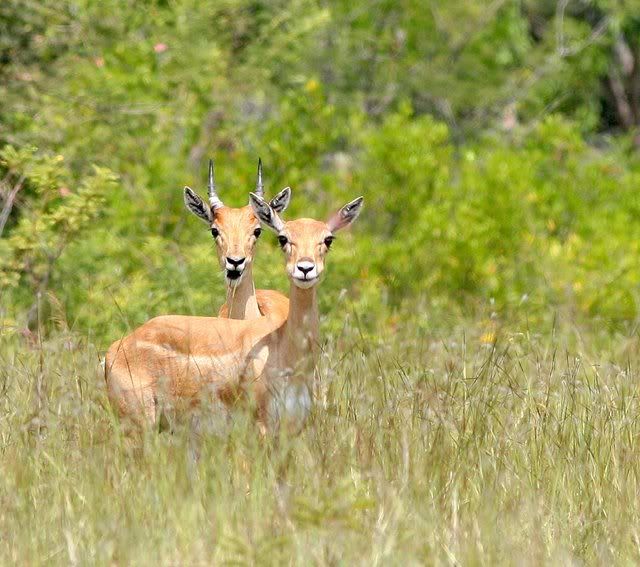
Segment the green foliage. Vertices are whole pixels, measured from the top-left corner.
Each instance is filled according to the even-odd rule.
[[[624,324],[637,316],[637,203],[634,193],[639,164],[627,151],[628,138],[602,138],[595,147],[584,134],[606,126],[603,90],[618,31],[633,45],[634,13],[615,4],[596,3],[588,10],[569,3],[563,13],[549,2],[496,2],[488,8],[465,2],[393,3],[381,1],[364,10],[347,3],[258,3],[250,1],[150,3],[142,11],[135,2],[112,0],[103,3],[43,4],[41,13],[25,14],[12,2],[5,6],[2,71],[9,79],[1,88],[5,101],[0,118],[0,138],[14,143],[3,150],[6,188],[25,178],[1,239],[4,315],[13,323],[32,322],[36,295],[45,291],[57,300],[69,323],[106,341],[159,312],[215,313],[225,294],[208,232],[184,211],[180,189],[185,183],[203,190],[206,158],[216,157],[219,191],[227,204],[243,205],[252,186],[257,155],[263,156],[269,194],[291,184],[294,196],[288,215],[325,217],[358,193],[366,196],[365,214],[350,233],[341,235],[333,250],[320,300],[327,330],[339,330],[344,309],[354,309],[368,326],[393,320],[393,310],[427,296],[432,305],[473,306],[490,300],[505,314],[525,300],[537,317],[549,308]],[[256,278],[259,287],[287,289],[279,254],[267,237],[258,250]],[[69,33],[63,38],[53,33],[43,16],[50,12]],[[116,186],[106,167],[119,174]]]
[[[624,169],[629,160],[612,147],[607,154],[592,149],[583,142],[578,128],[558,118],[549,118],[532,131],[520,135],[510,143],[494,139],[460,148],[457,157],[444,126],[426,118],[415,119],[405,112],[391,116],[362,139],[365,155],[358,184],[375,198],[368,203],[373,211],[365,220],[374,239],[362,263],[382,276],[385,284],[399,300],[410,291],[410,298],[423,293],[455,299],[468,294],[497,300],[500,307],[516,305],[525,297],[540,305],[568,304],[587,314],[604,316],[617,321],[634,318],[637,313],[637,291],[633,281],[640,273],[640,263],[637,256],[638,228],[633,220],[637,207],[635,167]]]
[[[115,186],[116,177],[107,169],[96,167],[93,173],[80,180],[76,190],[70,189],[64,184],[71,178],[64,165],[62,156],[46,156],[37,154],[34,149],[28,148],[17,150],[11,146],[6,146],[0,153],[0,163],[6,170],[5,182],[14,182],[19,187],[28,185],[33,195],[21,205],[20,216],[8,238],[2,240],[2,255],[0,259],[0,283],[7,293],[13,288],[23,301],[33,301],[33,295],[47,290],[51,279],[56,277],[56,264],[70,243],[81,238],[84,231],[96,220],[104,205],[104,195]]]

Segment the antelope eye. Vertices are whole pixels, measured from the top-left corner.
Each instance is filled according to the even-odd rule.
[[[260,237],[262,231],[261,228],[256,228],[253,233],[255,237],[255,238],[259,238],[259,235]]]
[[[288,241],[287,237],[283,235],[279,235],[278,237],[278,241],[281,247],[285,247],[288,242]]]
[[[220,234],[218,229],[214,227],[212,228],[211,229],[211,233],[214,238],[217,238],[219,235]]]
[[[324,241],[325,246],[329,249],[331,246],[335,238],[336,237],[330,236],[329,236],[325,238]]]

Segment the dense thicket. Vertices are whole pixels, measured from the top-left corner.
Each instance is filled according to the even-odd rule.
[[[561,309],[564,314],[599,316],[615,324],[635,319],[638,309],[639,254],[637,128],[640,118],[640,2],[552,0],[469,2],[461,0],[347,2],[227,0],[135,1],[9,0],[0,4],[0,168],[0,286],[5,329],[52,320],[104,338],[160,312],[212,313],[222,301],[223,289],[208,231],[183,210],[181,186],[203,187],[206,158],[217,160],[220,194],[231,204],[243,204],[252,185],[258,155],[264,160],[269,193],[291,184],[294,192],[290,215],[323,215],[358,194],[366,195],[366,212],[359,227],[336,244],[322,296],[327,314],[343,286],[370,321],[382,322],[406,302],[427,299],[426,305],[466,306],[493,301],[499,313],[527,301],[534,317]],[[261,287],[286,287],[277,251],[265,241],[259,251],[257,278]]]

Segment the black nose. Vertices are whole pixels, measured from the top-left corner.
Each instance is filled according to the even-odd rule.
[[[298,269],[306,275],[308,273],[312,271],[314,266],[313,265],[309,266],[308,264],[302,265],[304,264],[298,264]]]
[[[246,258],[239,258],[226,257],[226,259],[227,263],[228,263],[236,268],[244,263]]]

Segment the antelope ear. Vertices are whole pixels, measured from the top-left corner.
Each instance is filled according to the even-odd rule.
[[[362,209],[364,197],[360,196],[342,207],[338,212],[334,214],[328,222],[328,227],[331,232],[335,232],[348,226],[354,222],[359,215]]]
[[[254,193],[250,193],[250,203],[256,216],[257,216],[260,222],[278,234],[284,227],[284,223],[270,205],[261,197]]]
[[[184,192],[184,200],[186,208],[192,213],[205,222],[209,224],[213,221],[212,213],[210,208],[192,189],[185,185]]]
[[[277,213],[282,213],[288,206],[290,201],[291,195],[291,191],[290,187],[287,187],[282,190],[271,200],[269,204],[273,210]]]

